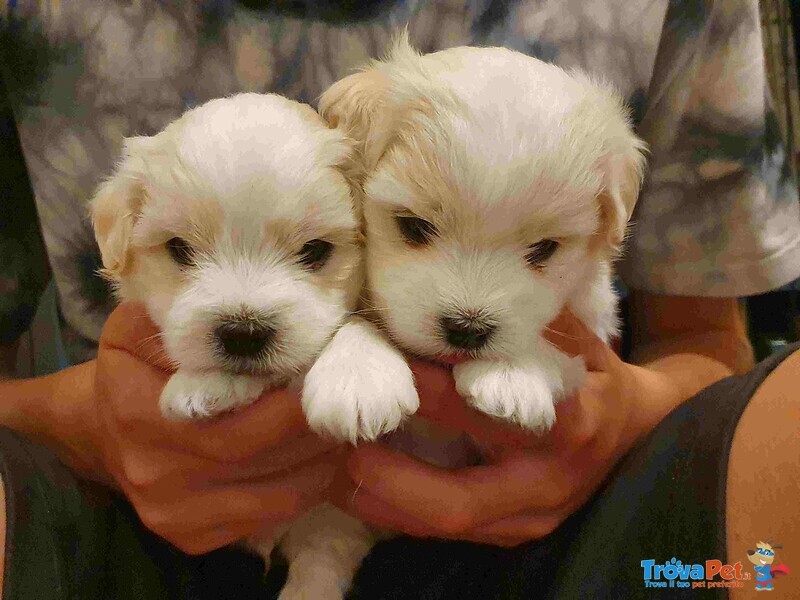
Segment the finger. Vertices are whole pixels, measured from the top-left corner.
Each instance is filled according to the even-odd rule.
[[[556,403],[556,418],[553,426],[548,432],[532,432],[524,430],[515,425],[496,421],[482,415],[476,415],[468,431],[474,444],[486,463],[495,464],[507,457],[523,452],[530,456],[538,455],[541,460],[557,460],[576,452],[595,441],[598,433],[598,412],[595,400],[582,392]]]
[[[536,510],[527,511],[508,516],[493,522],[483,524],[476,527],[473,532],[475,535],[495,540],[498,545],[513,545],[524,541],[541,538],[550,534],[554,531],[568,518],[583,507],[592,496],[598,486],[598,482],[588,478],[584,485],[574,493],[570,501],[558,509],[550,511]]]
[[[556,423],[551,431],[543,434],[530,432],[514,424],[492,418],[473,409],[457,394],[451,372],[430,363],[417,361],[411,363],[421,402],[417,415],[458,430],[467,433],[486,454],[494,458],[498,451],[515,450],[523,448],[557,450],[582,446],[590,441],[597,434],[598,414],[598,404],[593,396],[577,394],[556,404]],[[591,373],[590,379],[604,374]]]
[[[265,524],[265,520],[248,521],[227,523],[205,531],[194,531],[188,534],[179,534],[171,539],[165,538],[182,551],[191,555],[204,554],[234,543],[246,540],[253,535],[265,536],[280,527],[283,523]]]
[[[117,473],[130,485],[143,490],[167,487],[172,488],[179,487],[198,491],[215,486],[259,480],[274,476],[288,469],[295,469],[305,463],[322,457],[337,447],[336,443],[309,434],[287,444],[264,450],[243,461],[236,463],[215,461],[164,448],[126,443],[120,454]]]
[[[116,350],[105,352],[102,369],[114,370],[117,389],[105,391],[103,395],[107,400],[101,407],[101,412],[105,412],[107,425],[113,428],[116,436],[125,436],[144,444],[171,448],[213,460],[240,461],[267,447],[278,446],[309,432],[297,394],[286,390],[273,390],[252,404],[233,413],[209,420],[191,421],[177,421],[165,419],[158,406],[158,401],[167,377],[156,368],[146,365],[127,352]],[[124,374],[129,374],[129,382],[124,379]]]
[[[483,544],[511,547],[542,535],[529,535],[529,527],[515,535],[499,535],[491,533],[484,533],[481,529],[477,529],[455,532],[441,528],[435,523],[428,523],[422,522],[386,503],[376,496],[367,491],[352,489],[345,498],[339,498],[337,504],[341,509],[352,514],[361,520],[377,527],[403,533],[417,537],[433,537],[466,541]]]
[[[187,485],[201,486],[208,485],[226,485],[235,482],[278,477],[288,472],[292,472],[305,464],[310,464],[317,461],[337,458],[339,467],[343,467],[345,460],[345,450],[339,442],[317,436],[312,433],[285,444],[270,448],[255,454],[243,463],[227,464],[215,463],[215,468],[209,472],[195,471],[187,480]]]
[[[281,523],[292,519],[326,498],[330,484],[340,464],[340,457],[333,453],[322,460],[316,461],[270,481],[246,484],[233,487],[217,488],[183,497],[177,501],[171,502],[167,500],[157,501],[139,497],[139,490],[129,488],[125,490],[142,520],[151,530],[171,540],[211,529],[234,528],[235,523]]]
[[[549,342],[570,356],[582,356],[589,371],[603,371],[608,361],[608,353],[612,351],[581,321],[568,309],[564,309],[545,329],[542,335]]]
[[[531,442],[532,434],[515,425],[489,417],[469,407],[456,390],[452,374],[449,370],[428,362],[416,361],[410,363],[420,399],[420,406],[416,414],[454,429],[462,431],[485,444],[500,444],[516,447],[523,447]]]
[[[435,524],[430,524],[414,517],[390,504],[383,501],[380,497],[373,494],[360,483],[356,484],[348,476],[346,472],[341,471],[336,474],[330,490],[330,501],[342,510],[359,519],[375,526],[419,537],[439,536],[444,538],[444,531]]]
[[[471,425],[472,415],[464,400],[456,391],[452,373],[450,370],[428,362],[414,361],[410,365],[415,381],[420,401],[420,405],[417,414],[465,430]]]
[[[164,371],[174,371],[176,366],[164,350],[160,331],[149,317],[144,306],[136,303],[122,303],[114,309],[106,322],[101,335],[100,345],[107,348],[123,350],[132,354],[144,362]]]
[[[299,437],[310,433],[297,391],[285,389],[275,389],[264,393],[255,402],[236,411],[211,419],[178,424],[197,442],[199,448],[213,457],[235,461],[252,455],[263,448],[276,447],[290,442]]]
[[[579,392],[557,403],[555,407],[556,417],[553,427],[547,433],[540,435],[531,435],[526,446],[529,450],[534,450],[547,453],[553,457],[576,452],[595,442],[599,432],[600,422],[602,415],[602,407],[593,391],[596,384],[595,379],[599,377],[605,377],[605,373],[590,373],[584,388]]]
[[[126,429],[155,437],[151,442],[176,443],[198,454],[214,459],[228,458],[236,460],[267,446],[274,445],[308,431],[299,401],[295,394],[284,390],[276,390],[249,406],[232,414],[205,421],[184,422],[166,421],[158,408],[158,399],[166,381],[163,371],[172,365],[162,354],[163,348],[156,328],[141,305],[123,302],[112,314],[104,330],[101,343],[105,345],[104,361],[109,369],[113,369],[118,389],[107,391],[117,418]],[[129,373],[130,383],[126,387],[123,376]],[[235,441],[231,436],[232,431],[236,431]]]
[[[446,410],[452,411],[464,405],[463,400],[456,391],[452,371],[449,367],[445,367],[426,361],[412,360],[408,362],[413,374],[416,386],[420,396],[431,411]]]
[[[580,487],[583,469],[569,469],[573,461],[519,453],[506,455],[497,464],[477,466],[454,471],[442,470],[375,445],[368,445],[355,450],[348,461],[348,472],[354,483],[382,500],[418,520],[428,524],[438,523],[444,529],[451,532],[465,531],[483,523],[490,522],[526,510],[558,510],[570,500],[572,492]]]
[[[529,540],[541,538],[553,532],[563,521],[577,510],[589,499],[604,476],[600,475],[596,477],[586,477],[578,487],[567,491],[564,502],[553,503],[554,508],[543,508],[538,506],[538,493],[541,487],[535,484],[526,487],[524,493],[526,500],[521,504],[529,508],[519,511],[513,511],[498,519],[480,523],[480,519],[452,521],[441,515],[431,518],[414,509],[417,503],[428,501],[409,495],[402,507],[386,501],[384,497],[373,493],[362,479],[357,486],[352,480],[335,484],[335,501],[341,508],[374,525],[400,531],[417,536],[435,536],[503,546],[514,546]],[[448,498],[441,498],[442,502],[448,504],[453,511],[460,503],[449,503]],[[492,503],[506,493],[504,489],[496,497],[492,497]],[[593,473],[600,473],[595,469],[588,469]]]
[[[381,500],[380,498],[361,488],[349,486],[343,489],[342,493],[333,497],[334,504],[346,512],[352,514],[357,518],[374,526],[418,537],[446,537],[445,531],[441,530],[434,524],[430,524],[414,517]]]
[[[510,516],[492,523],[482,525],[475,528],[471,533],[476,536],[491,540],[494,544],[506,546],[513,545],[547,536],[557,529],[572,512],[558,511],[556,512],[529,513]]]

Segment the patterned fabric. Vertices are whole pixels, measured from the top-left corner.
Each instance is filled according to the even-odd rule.
[[[0,191],[0,346],[14,343],[33,318],[41,294],[49,275],[32,192],[26,170],[13,113],[0,77],[0,171],[3,179]]]
[[[566,67],[580,67],[611,80],[628,99],[641,134],[652,147],[649,178],[641,199],[627,255],[619,269],[630,287],[668,294],[733,296],[764,292],[800,275],[800,206],[769,105],[762,53],[757,0],[382,0],[363,1],[103,0],[0,0],[3,69],[33,187],[42,230],[75,360],[89,357],[111,305],[106,286],[93,274],[100,263],[85,206],[99,180],[109,172],[125,135],[155,133],[188,107],[222,95],[244,91],[277,92],[312,104],[329,84],[383,52],[394,31],[407,24],[416,47],[426,52],[460,44],[504,45]],[[0,282],[19,277],[11,268],[25,258],[24,246],[0,240]],[[6,238],[15,232],[1,229]]]

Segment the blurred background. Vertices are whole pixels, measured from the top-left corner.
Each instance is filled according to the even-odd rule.
[[[28,244],[25,251],[27,264],[36,263],[41,267],[29,270],[33,274],[18,285],[28,291],[27,300],[10,311],[0,311],[0,374],[12,372],[21,377],[52,372],[69,365],[70,359],[62,341],[70,332],[62,326],[53,282],[50,278],[37,215],[11,109],[2,102],[0,108],[0,162],[3,166],[3,184],[0,188],[0,230],[25,231],[26,240],[39,242]],[[760,7],[764,46],[770,89],[776,114],[794,173],[800,165],[800,96],[798,92],[798,56],[800,48],[800,0],[760,0]],[[743,300],[742,307],[747,313],[751,337],[759,359],[798,339],[800,331],[800,279],[777,291]],[[75,269],[85,273],[84,280],[98,289],[94,290],[100,306],[108,294],[103,283],[91,275],[99,265],[88,255]],[[0,236],[0,261],[9,261],[11,257],[21,255],[19,248],[3,248],[5,236]],[[29,56],[13,66],[17,73],[26,73],[39,57]],[[10,280],[0,279],[0,303],[12,294],[19,295],[20,289],[5,289]],[[321,6],[375,6],[375,2],[320,2]],[[18,340],[16,334],[5,339],[5,332],[18,332],[18,323],[27,323],[33,317],[33,324]],[[275,2],[291,11],[297,2]],[[0,99],[7,96],[0,88]]]
[[[798,56],[800,52],[800,0],[761,0],[760,5],[767,72],[776,114],[780,124],[788,155],[794,158],[791,163],[796,176],[800,162],[800,99],[798,92]],[[779,291],[751,298],[746,301],[752,339],[759,359],[787,344],[796,341],[800,332],[800,279]]]

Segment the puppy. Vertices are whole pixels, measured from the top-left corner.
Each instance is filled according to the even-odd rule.
[[[211,102],[189,111],[154,137],[128,138],[114,175],[100,187],[92,203],[94,224],[106,274],[122,300],[142,302],[160,329],[167,354],[177,368],[159,399],[163,414],[171,419],[207,418],[251,403],[266,389],[306,377],[305,406],[318,430],[333,430],[346,439],[352,434],[336,426],[322,427],[317,406],[327,406],[326,388],[334,377],[365,393],[385,377],[383,364],[393,366],[392,377],[383,385],[395,408],[381,411],[379,420],[362,419],[359,426],[364,437],[374,437],[381,430],[393,428],[418,405],[411,375],[400,354],[367,322],[352,316],[363,282],[360,217],[345,175],[353,150],[340,131],[328,127],[311,108],[274,95],[244,94]],[[325,505],[302,517],[281,536],[281,547],[291,566],[281,598],[340,598],[371,543],[371,535],[361,523]],[[268,561],[274,540],[257,539],[256,547]],[[322,363],[311,373],[307,372],[318,357]]]
[[[580,358],[570,358],[545,341],[541,333],[566,305],[604,341],[617,333],[616,300],[612,285],[612,266],[636,202],[644,168],[644,145],[633,133],[624,103],[607,85],[507,49],[459,47],[420,57],[401,35],[387,59],[336,83],[321,97],[320,114],[358,142],[365,217],[367,291],[377,318],[399,346],[412,354],[457,363],[453,371],[459,393],[477,410],[537,432],[549,429],[555,420],[555,403],[581,386],[586,371]]]

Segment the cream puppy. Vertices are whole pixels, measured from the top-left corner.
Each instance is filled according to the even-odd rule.
[[[159,403],[165,416],[178,419],[207,418],[252,402],[265,390],[305,375],[304,403],[317,429],[342,432],[341,427],[321,424],[316,407],[329,401],[325,389],[344,378],[354,402],[376,392],[373,383],[385,380],[382,390],[393,406],[379,408],[380,419],[362,419],[359,429],[365,438],[394,427],[418,406],[411,375],[401,355],[368,323],[352,316],[363,282],[360,217],[344,172],[351,159],[352,146],[307,106],[273,95],[244,94],[208,103],[187,113],[155,136],[128,139],[115,173],[99,190],[93,201],[93,219],[107,277],[113,282],[121,299],[143,303],[162,333],[166,352],[177,368],[164,390]],[[281,536],[281,547],[290,563],[289,578],[281,598],[340,598],[371,543],[371,534],[357,521],[329,506],[318,508],[296,522]],[[267,560],[274,540],[260,538],[256,546]],[[320,367],[306,373],[322,352]],[[339,367],[342,356],[351,360]],[[387,378],[386,365],[393,369]]]
[[[566,305],[605,341],[617,331],[616,300],[612,285],[612,262],[622,242],[638,194],[644,166],[643,143],[633,134],[623,101],[608,87],[578,72],[569,73],[557,67],[503,48],[455,48],[420,57],[402,36],[386,59],[334,84],[321,98],[320,113],[358,142],[361,159],[367,256],[367,290],[378,319],[404,350],[425,357],[466,360],[453,367],[458,391],[475,409],[535,431],[547,430],[555,421],[554,403],[580,386],[586,373],[581,359],[570,358],[545,341],[540,333]]]
[[[244,94],[213,101],[190,111],[156,136],[128,138],[115,174],[101,186],[93,202],[93,219],[107,277],[114,283],[120,299],[143,302],[162,334],[167,354],[179,368],[162,393],[161,408],[167,417],[186,419],[211,416],[249,403],[269,387],[283,385],[307,370],[329,342],[335,358],[342,354],[362,359],[358,371],[336,372],[335,378],[369,387],[373,379],[386,376],[382,362],[402,361],[400,354],[375,334],[368,323],[347,315],[355,309],[363,281],[359,217],[344,173],[352,152],[341,133],[328,127],[311,108],[274,95]],[[402,408],[375,429],[364,423],[365,435],[375,437],[371,430],[392,427],[416,407],[416,396],[407,394],[396,403]],[[314,422],[315,392],[326,386],[324,365],[308,378],[306,401]],[[400,373],[398,389],[406,389],[412,378],[407,369]]]

